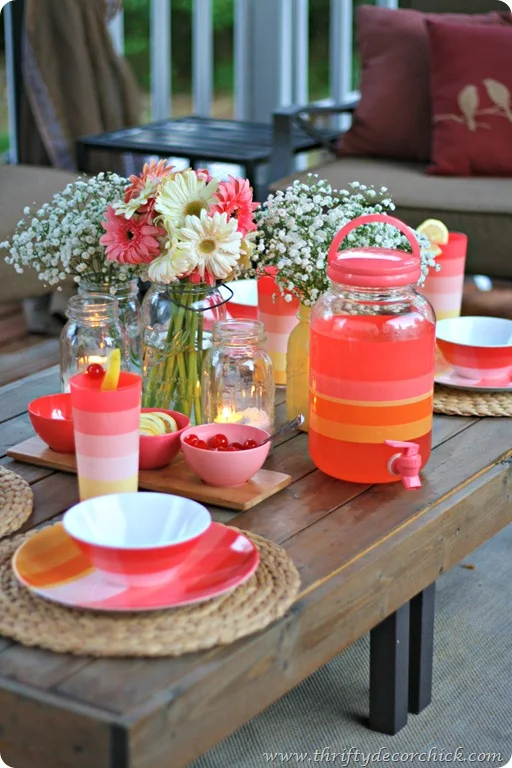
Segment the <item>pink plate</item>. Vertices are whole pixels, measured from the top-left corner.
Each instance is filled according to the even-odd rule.
[[[31,591],[43,598],[71,607],[101,611],[137,612],[166,609],[201,602],[229,592],[247,580],[257,569],[259,562],[259,552],[249,539],[237,530],[218,523],[212,523],[190,551],[182,564],[177,565],[168,582],[154,587],[126,587],[109,581],[107,574],[96,569],[60,524],[45,528],[20,546],[13,558],[13,570],[19,581]]]
[[[437,372],[434,379],[435,383],[448,387],[478,392],[495,392],[512,391],[512,381],[507,384],[500,385],[491,380],[481,379],[470,379],[459,376],[453,368],[450,366],[444,370]]]

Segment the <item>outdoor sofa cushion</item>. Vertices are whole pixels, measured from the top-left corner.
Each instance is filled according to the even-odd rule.
[[[427,172],[442,175],[465,176],[502,176],[512,178],[512,26],[455,25],[429,20],[427,24],[430,41],[431,94],[433,121],[432,165]]]
[[[358,49],[361,59],[361,98],[355,114],[352,127],[340,137],[338,152],[340,156],[382,157],[427,163],[430,158],[431,142],[431,112],[429,82],[429,42],[426,20],[440,18],[438,14],[427,14],[415,10],[386,8],[368,5],[358,7],[356,21]],[[490,12],[486,14],[442,14],[443,22],[466,25],[483,24],[495,26],[506,24],[505,13]],[[474,0],[465,1],[470,5]]]
[[[64,189],[66,185],[77,178],[76,174],[52,168],[16,165],[0,165],[0,242],[11,238],[20,219],[24,218],[23,209],[28,205],[35,211],[44,203],[50,201],[54,194]],[[5,263],[6,252],[0,251],[0,304],[9,303],[50,293],[54,290],[39,280],[38,275],[34,270],[28,269],[21,275],[17,274],[12,266]]]
[[[465,232],[469,237],[467,271],[471,274],[484,274],[494,277],[512,278],[512,179],[496,178],[458,178],[425,175],[425,165],[400,163],[387,160],[366,158],[345,158],[330,161],[307,172],[297,173],[272,184],[271,189],[283,189],[295,178],[305,179],[308,172],[313,172],[326,179],[337,189],[344,189],[352,180],[377,187],[384,186],[388,188],[397,207],[396,215],[414,228],[427,218],[440,218],[451,230]]]

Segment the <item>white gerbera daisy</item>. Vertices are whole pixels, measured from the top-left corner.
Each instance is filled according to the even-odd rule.
[[[195,216],[199,217],[202,211],[207,211],[215,200],[213,196],[219,185],[215,180],[207,184],[204,180],[199,179],[194,171],[188,170],[163,180],[155,206],[156,211],[162,214],[162,222],[169,233],[184,225],[186,216]]]
[[[199,216],[186,216],[185,225],[178,233],[179,241],[177,248],[188,253],[192,261],[196,262],[199,275],[203,281],[207,272],[219,279],[225,279],[231,272],[240,258],[242,234],[237,230],[237,222],[235,218],[228,221],[226,213],[214,213],[210,217],[204,209]]]
[[[173,241],[167,248],[163,255],[157,258],[149,265],[148,272],[148,276],[151,281],[167,284],[174,282],[183,276],[188,276],[197,266],[193,259],[193,255],[187,251],[178,249],[177,245]]]

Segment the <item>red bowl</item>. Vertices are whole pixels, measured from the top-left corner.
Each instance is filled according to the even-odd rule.
[[[71,393],[62,393],[41,397],[31,402],[28,407],[29,416],[33,427],[37,435],[53,450],[60,453],[75,453],[75,445],[72,416]]]
[[[141,413],[159,412],[166,413],[174,418],[178,426],[178,431],[159,436],[140,435],[139,468],[142,470],[153,470],[162,468],[168,465],[176,456],[180,450],[181,445],[180,440],[181,433],[190,426],[190,421],[188,417],[181,413],[170,410],[151,408],[143,408]]]
[[[232,319],[236,319],[240,318],[245,319],[257,319],[258,311],[258,305],[257,280],[239,280],[228,284],[228,286],[233,292],[233,298],[227,303],[227,310]]]
[[[438,321],[436,331],[438,347],[444,357],[453,367],[459,376],[475,381],[509,384],[512,376],[512,320],[490,317],[473,317],[465,316]]]
[[[182,564],[199,538],[207,531],[211,523],[211,516],[205,507],[192,500],[168,494],[141,492],[114,494],[91,498],[72,507],[64,514],[63,524],[65,529],[97,569],[105,573],[109,581],[125,586],[144,587],[158,586],[173,577],[174,570]]]

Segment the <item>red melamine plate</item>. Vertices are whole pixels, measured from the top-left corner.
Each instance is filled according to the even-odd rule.
[[[121,586],[111,582],[106,574],[94,568],[60,524],[44,529],[20,546],[13,558],[13,568],[16,576],[23,585],[39,596],[71,607],[104,611],[136,612],[166,609],[201,602],[229,592],[247,580],[256,571],[259,561],[259,552],[250,540],[236,529],[213,522],[208,530],[201,536],[182,564],[178,565],[168,581],[157,586],[145,588]]]

